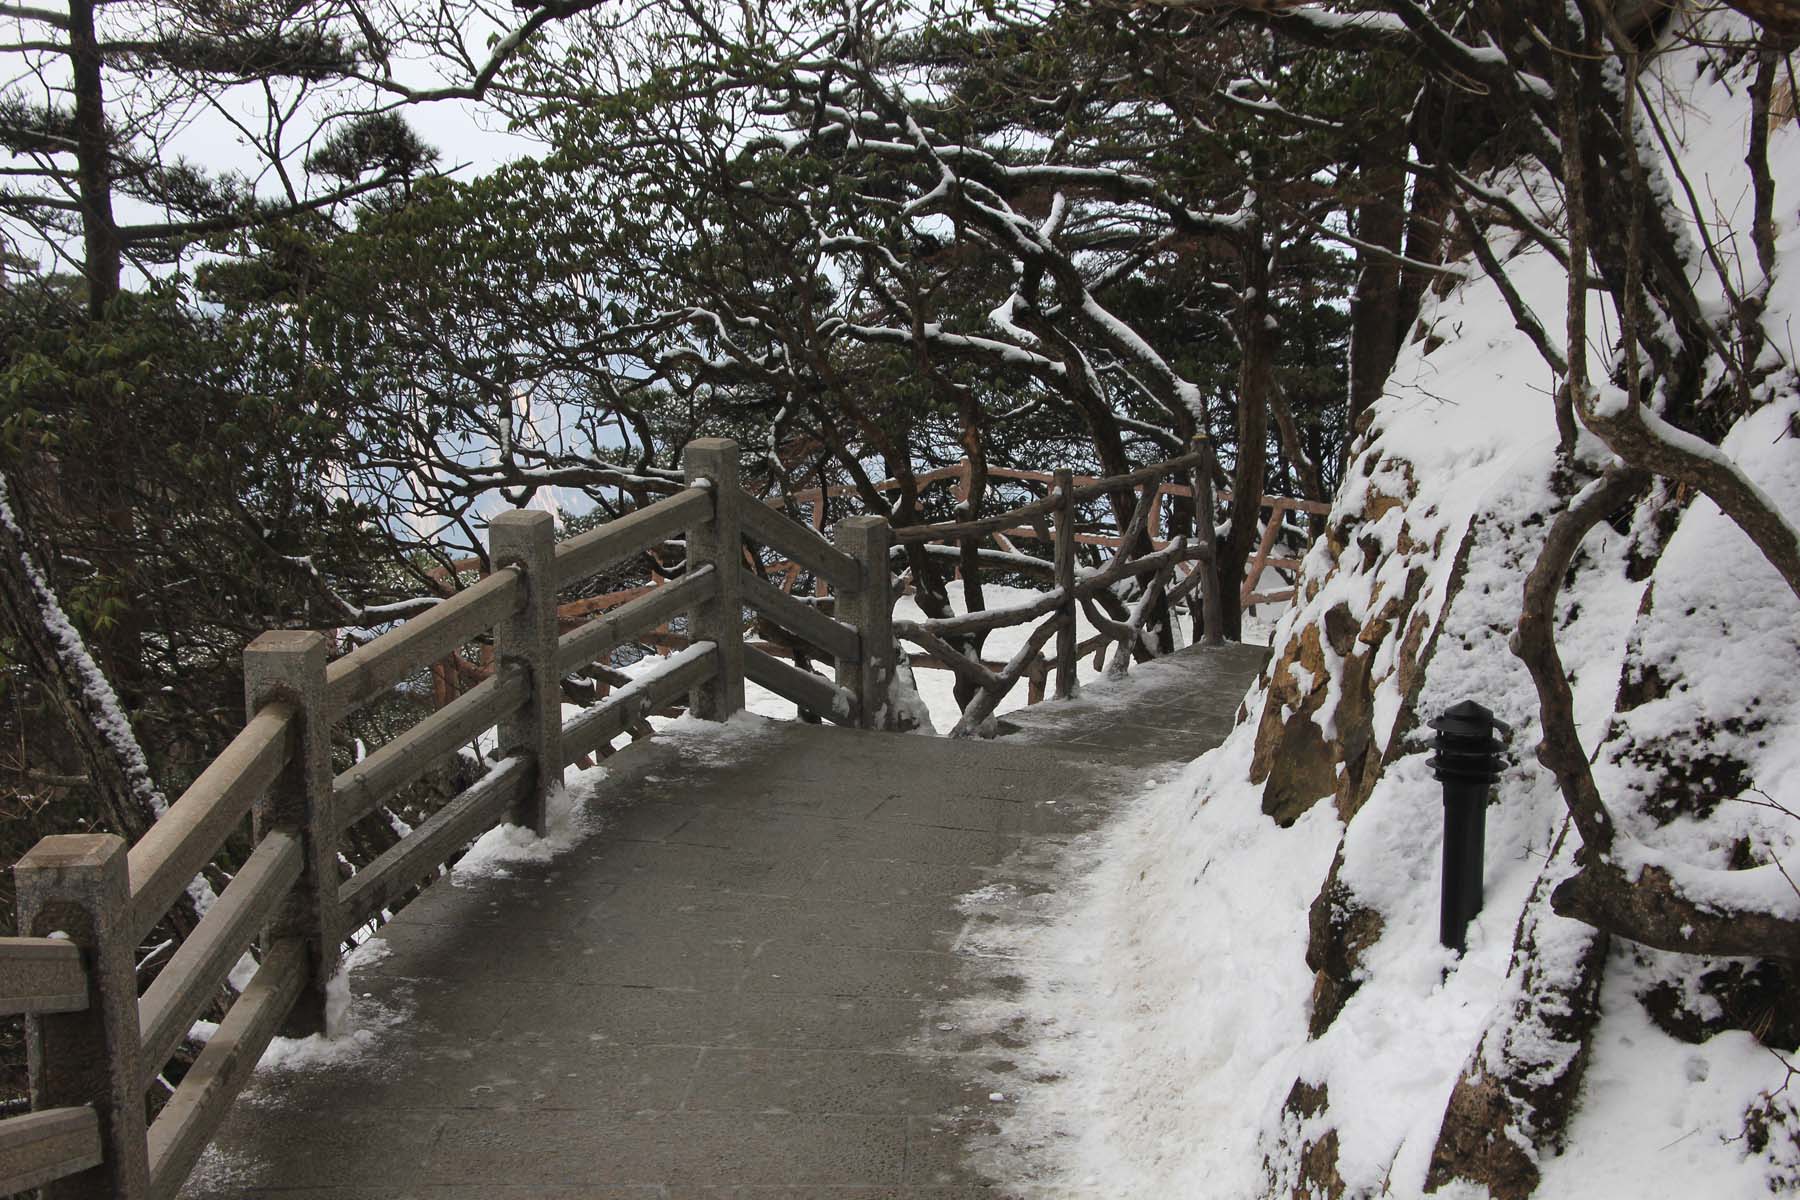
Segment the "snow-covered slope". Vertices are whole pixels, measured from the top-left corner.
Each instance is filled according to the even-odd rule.
[[[1305,574],[1301,602],[1276,630],[1272,664],[1227,743],[1135,802],[1122,820],[1072,851],[1070,869],[1087,877],[1056,925],[1020,932],[1012,949],[1032,964],[1026,993],[983,1014],[997,1024],[1023,1017],[1039,1031],[1027,1064],[1042,1083],[1021,1093],[994,1151],[1059,1197],[1355,1196],[1752,1197],[1800,1187],[1800,1149],[1785,1059],[1799,1021],[1793,987],[1765,965],[1648,951],[1553,913],[1548,894],[1571,870],[1577,840],[1552,777],[1535,760],[1538,697],[1508,643],[1548,518],[1568,503],[1549,398],[1554,381],[1492,284],[1480,277],[1426,303]],[[1577,721],[1604,795],[1632,838],[1694,865],[1727,869],[1780,861],[1800,881],[1800,821],[1760,800],[1800,812],[1800,606],[1753,546],[1708,500],[1658,489],[1586,540],[1563,593],[1557,642],[1573,680]],[[1460,700],[1478,699],[1517,731],[1488,819],[1486,903],[1460,959],[1437,944],[1442,812],[1424,722]],[[1742,68],[1694,47],[1665,55],[1652,67],[1685,172],[1711,207],[1717,241],[1744,240],[1749,211]],[[1800,398],[1789,376],[1731,430],[1722,446],[1789,513],[1800,512]],[[1800,132],[1790,121],[1771,135],[1781,253],[1800,265]],[[1542,250],[1497,246],[1516,285],[1550,329],[1560,327],[1566,275]],[[1790,265],[1771,288],[1770,325],[1800,316],[1800,270]],[[1708,17],[1711,32],[1738,32],[1730,15]],[[1530,205],[1531,179],[1502,180]]]

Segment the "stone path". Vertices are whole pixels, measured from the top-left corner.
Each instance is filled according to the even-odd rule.
[[[661,736],[616,754],[584,807],[596,830],[550,861],[507,866],[503,874],[441,882],[382,930],[384,955],[351,973],[352,1024],[365,1030],[358,1052],[311,1065],[264,1066],[183,1194],[193,1200],[251,1197],[615,1200],[969,1200],[1007,1195],[964,1163],[963,1141],[992,1114],[987,1091],[962,1066],[971,1048],[933,1013],[976,987],[1006,987],[1004,970],[973,977],[959,948],[966,918],[956,899],[1100,820],[1148,767],[1191,759],[1220,740],[1263,653],[1259,646],[1190,651],[1134,669],[1130,684],[1008,716],[1013,733],[986,744],[760,721],[713,736]]]

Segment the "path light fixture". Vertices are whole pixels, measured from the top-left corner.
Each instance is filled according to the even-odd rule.
[[[1495,733],[1510,735],[1513,730],[1480,704],[1471,700],[1452,706],[1429,725],[1437,732],[1431,766],[1442,785],[1445,818],[1440,916],[1440,943],[1460,954],[1466,950],[1467,925],[1482,908],[1486,810],[1492,786],[1501,776],[1503,742]]]

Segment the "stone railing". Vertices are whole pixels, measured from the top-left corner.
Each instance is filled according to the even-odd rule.
[[[891,723],[890,529],[880,517],[840,521],[836,546],[740,491],[735,443],[709,438],[686,446],[684,490],[559,545],[548,513],[509,511],[489,525],[494,573],[348,655],[328,663],[326,637],[306,630],[264,633],[244,653],[247,726],[134,846],[108,834],[45,837],[15,867],[20,938],[0,939],[0,1015],[26,1015],[33,1112],[0,1122],[0,1195],[42,1186],[53,1200],[173,1198],[276,1033],[322,1029],[326,991],[345,940],[501,820],[545,832],[547,797],[567,766],[684,695],[697,716],[721,720],[743,707],[745,677],[838,723],[878,728]],[[497,651],[494,675],[340,774],[330,751],[333,725],[490,631]],[[347,880],[340,877],[338,844],[347,828],[492,728],[499,756],[472,785]],[[677,535],[686,537],[686,565],[681,575],[564,634],[557,629],[557,591]],[[141,997],[136,984],[135,950],[248,817],[254,849]],[[639,634],[685,612],[692,644],[564,724],[559,682]],[[146,1093],[252,945],[260,948],[257,969],[152,1122],[146,1120]],[[744,538],[805,565],[837,588],[832,617],[745,570]],[[836,661],[834,679],[791,665],[744,644],[742,613],[746,604]]]
[[[1197,511],[1210,514],[1210,448],[1130,474],[1079,485],[1064,471],[1045,501],[978,521],[894,531],[878,516],[838,521],[833,543],[740,490],[735,442],[704,438],[684,448],[685,488],[560,545],[547,512],[509,511],[490,522],[492,574],[334,662],[321,633],[277,630],[255,639],[244,654],[247,725],[134,846],[105,834],[45,837],[15,865],[19,937],[0,940],[0,1015],[26,1016],[32,1112],[0,1122],[0,1195],[42,1186],[51,1200],[174,1198],[276,1034],[322,1030],[327,990],[345,943],[500,821],[546,832],[548,798],[568,767],[681,698],[698,717],[723,720],[743,707],[746,678],[839,725],[892,729],[897,718],[890,695],[899,634],[945,656],[982,689],[961,727],[979,723],[1025,668],[1014,662],[998,673],[950,648],[945,637],[1049,615],[1028,646],[1031,656],[1056,635],[1057,694],[1072,690],[1077,604],[1128,654],[1154,597],[1204,589],[1209,637],[1217,638],[1218,582],[1209,539],[1180,535],[1132,557],[1155,527],[1160,495],[1190,485]],[[986,531],[1043,530],[1056,546],[1053,560],[1002,553],[1008,570],[1036,562],[1053,586],[1036,604],[895,628],[890,558],[905,546],[963,542]],[[341,773],[332,766],[333,727],[466,646],[492,636],[493,674]],[[496,754],[478,780],[347,879],[339,871],[339,845],[349,828],[490,730]],[[679,536],[686,546],[682,572],[566,632],[559,630],[557,592]],[[140,996],[135,951],[248,819],[253,849]],[[688,645],[565,723],[560,681],[685,614]],[[1085,573],[1076,567],[1079,504],[1135,487],[1140,497],[1111,561]],[[148,1092],[253,946],[257,968],[151,1122]],[[745,643],[743,612],[750,608],[836,664],[829,678]],[[835,591],[828,607],[802,601],[747,568],[746,542],[810,571]],[[1114,581],[1148,573],[1151,583],[1123,622],[1098,616],[1091,601]]]

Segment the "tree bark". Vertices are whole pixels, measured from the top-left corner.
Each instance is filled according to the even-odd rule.
[[[70,59],[72,68],[76,133],[77,181],[84,242],[84,271],[89,292],[89,313],[98,320],[120,292],[122,269],[122,246],[112,208],[111,181],[111,148],[104,105],[103,62],[94,22],[95,0],[69,0]]]
[[[1241,352],[1236,420],[1236,457],[1231,476],[1233,496],[1228,534],[1219,547],[1218,571],[1221,579],[1224,632],[1235,641],[1242,636],[1241,586],[1245,568],[1257,540],[1261,498],[1266,484],[1268,430],[1276,337],[1271,327],[1269,249],[1260,221],[1247,234],[1241,256],[1244,263],[1238,315]]]
[[[1396,359],[1404,331],[1400,269],[1396,260],[1369,250],[1358,250],[1358,276],[1351,300],[1348,429],[1356,430],[1363,415],[1380,396]],[[1357,211],[1357,239],[1400,254],[1406,229],[1404,170],[1394,163],[1405,151],[1404,138],[1388,137],[1376,148],[1381,158],[1364,164],[1358,174],[1362,192]],[[1346,437],[1343,452],[1346,456],[1352,439]]]

